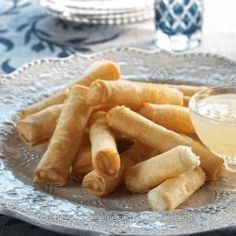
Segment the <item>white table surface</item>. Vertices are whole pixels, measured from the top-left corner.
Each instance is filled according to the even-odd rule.
[[[229,57],[230,58],[236,60],[236,0],[204,0],[204,19],[202,43],[200,47],[192,51],[199,52],[206,52],[218,54]]]

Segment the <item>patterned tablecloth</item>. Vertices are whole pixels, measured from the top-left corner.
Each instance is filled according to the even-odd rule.
[[[146,48],[153,48],[155,35],[154,25],[153,20],[140,23],[118,26],[104,26],[82,25],[71,23],[58,19],[54,18],[43,9],[39,4],[38,0],[0,0],[0,74],[10,73],[23,64],[31,61],[37,59],[49,57],[66,57],[76,52],[87,53],[112,47],[119,46],[129,46],[129,45]],[[44,230],[19,220],[6,216],[0,215],[0,236],[21,235],[53,236],[58,234]],[[203,48],[210,49],[203,44]],[[210,42],[208,45],[212,45]]]
[[[109,47],[122,46],[127,46],[131,45],[141,47],[148,47],[154,38],[154,24],[152,20],[141,23],[117,26],[102,26],[84,25],[67,22],[53,17],[43,8],[39,4],[38,0],[1,0],[0,17],[0,73],[10,73],[23,64],[33,60],[48,57],[66,57],[76,52],[88,53],[94,51],[101,50]]]

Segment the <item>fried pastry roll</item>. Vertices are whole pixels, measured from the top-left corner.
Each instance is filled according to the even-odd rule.
[[[191,98],[192,97],[186,96],[184,96],[183,101],[183,106],[185,107],[189,107],[189,102]]]
[[[112,175],[117,174],[120,168],[120,157],[118,152],[116,143],[115,138],[115,136],[110,127],[107,126],[106,121],[106,113],[104,112],[99,112],[95,114],[94,114],[92,118],[91,117],[90,122],[93,122],[90,128],[89,132],[91,145],[92,163],[94,168],[100,172],[104,173],[105,174]]]
[[[142,107],[144,103],[167,104],[183,105],[183,93],[175,89],[169,88],[162,86],[147,83],[126,81],[122,80],[118,81],[107,81],[97,80],[90,85],[89,91],[87,97],[87,103],[92,106],[111,107],[118,105],[125,105],[133,109],[138,109]]]
[[[58,118],[60,114],[63,107],[63,103],[59,105],[55,105],[33,114],[23,119],[18,121],[16,125],[19,136],[21,137],[23,141],[32,146],[48,141],[51,137],[52,136],[56,126]]]
[[[160,211],[167,210],[172,210],[185,201],[197,190],[205,183],[206,177],[204,172],[200,167],[196,167],[196,168],[188,171],[175,177],[168,179],[163,182],[158,186],[148,192],[148,201],[150,206],[152,210]]]
[[[124,106],[118,106],[111,109],[107,114],[107,118],[109,126],[147,145],[159,151],[160,153],[165,152],[179,145],[184,145],[192,147],[193,152],[200,157],[201,165],[206,174],[208,180],[215,180],[219,178],[221,169],[224,162],[220,157],[215,154],[211,152],[199,143],[186,136],[181,135],[173,131],[167,129],[153,122]]]
[[[48,147],[41,160],[34,174],[34,182],[39,183],[52,184],[50,185],[62,186],[66,183],[74,157],[78,151],[84,131],[86,125],[92,110],[92,108],[88,107],[85,101],[85,96],[89,88],[82,86],[76,85],[71,88],[70,94],[67,101],[64,106],[60,116],[55,130]]]
[[[189,109],[185,107],[176,105],[166,104],[162,104],[158,105],[154,104],[146,103],[142,109],[140,109],[139,114],[140,114],[158,124],[179,133],[184,133],[188,134],[195,133],[195,131],[191,121]]]
[[[88,193],[98,196],[103,197],[108,195],[109,194],[122,182],[124,170],[137,163],[150,157],[151,156],[156,152],[152,149],[140,143],[134,143],[128,150],[124,152],[120,155],[121,159],[121,167],[117,175],[107,175],[96,170],[94,170],[89,173],[85,176],[83,180],[82,185]]]
[[[134,193],[143,193],[148,191],[162,182],[169,178],[177,176],[182,173],[188,170],[194,169],[195,167],[200,165],[199,157],[192,152],[190,147],[184,146],[178,146],[166,152],[139,163],[128,169],[125,173],[124,177],[126,186],[128,190]]]
[[[71,85],[66,89],[58,92],[47,98],[46,98],[41,101],[29,106],[29,107],[25,108],[21,111],[19,115],[21,120],[22,119],[27,116],[42,110],[50,106],[58,104],[62,104],[68,96],[71,86],[77,84],[88,86],[94,81],[100,78],[100,79],[107,80],[116,80],[120,78],[120,69],[118,65],[117,64],[107,60],[102,60],[97,62],[96,62],[89,67],[84,74],[79,79],[74,81],[72,85]]]
[[[94,169],[92,165],[91,147],[89,139],[89,134],[86,132],[83,137],[82,140],[79,150],[75,158],[74,159],[72,166],[72,171],[77,178],[78,180],[82,180],[86,174],[87,174]]]
[[[163,85],[168,87],[177,89],[183,93],[185,97],[186,96],[191,97],[193,95],[198,92],[207,88],[206,86],[199,86],[187,85],[183,85],[167,84],[160,84],[158,85]]]
[[[123,176],[124,168],[124,167],[122,164],[121,167],[117,174],[115,175],[108,175],[103,173],[96,170],[93,170],[86,175],[85,176],[82,182],[82,186],[85,190],[87,192],[92,195],[98,196],[100,197],[104,197],[111,193],[117,186],[121,181]]]
[[[83,179],[85,175],[92,171],[94,168],[92,164],[91,145],[89,139],[89,135],[86,133],[83,138],[82,141],[79,151],[74,160],[72,166],[72,170],[74,174],[79,181]],[[116,138],[117,148],[119,153],[121,153],[129,149],[133,144],[133,140],[127,139],[125,136],[124,138],[120,136],[120,133],[117,138],[117,133],[115,134]],[[141,152],[146,152],[150,150],[150,148],[144,145],[140,144],[139,143],[140,148],[142,148]],[[138,146],[136,149],[139,150]],[[138,156],[137,154],[134,156]]]

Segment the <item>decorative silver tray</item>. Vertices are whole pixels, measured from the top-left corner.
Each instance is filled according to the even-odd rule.
[[[21,108],[42,98],[61,88],[70,81],[80,76],[86,67],[95,61],[103,58],[113,60],[121,65],[123,79],[136,79],[162,81],[171,83],[202,84],[212,85],[236,83],[236,63],[228,59],[217,56],[205,54],[189,54],[177,56],[162,52],[152,52],[131,48],[119,48],[85,56],[79,54],[66,59],[46,59],[33,62],[24,66],[10,75],[0,77],[0,213],[19,218],[31,223],[51,230],[70,234],[103,235],[169,235],[184,234],[220,230],[236,230],[236,175],[231,175],[219,181],[207,184],[176,210],[171,212],[149,212],[145,195],[136,195],[128,194],[125,190],[121,190],[106,198],[99,198],[87,195],[73,179],[66,187],[61,188],[47,187],[40,189],[32,184],[32,173],[45,149],[45,145],[33,148],[26,147],[19,139],[15,130],[15,122],[18,112]]]
[[[134,1],[101,0],[80,1],[76,0],[77,1],[45,0],[41,0],[40,2],[42,6],[46,8],[48,12],[53,14],[54,16],[71,21],[77,22],[78,23],[106,25],[115,25],[131,23],[138,22],[150,19],[154,17],[154,12],[153,8],[154,2],[153,0],[143,1],[138,0]]]

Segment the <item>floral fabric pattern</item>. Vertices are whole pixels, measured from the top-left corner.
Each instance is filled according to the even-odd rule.
[[[95,45],[109,41],[119,37],[119,29],[112,30],[105,27],[107,26],[102,26],[86,25],[73,23],[56,18],[50,15],[45,9],[41,7],[38,0],[1,0],[0,17],[0,51],[1,55],[0,60],[0,73],[10,73],[23,64],[33,60],[48,57],[66,57],[76,52],[91,52],[93,45]],[[103,32],[99,34],[96,32]]]

